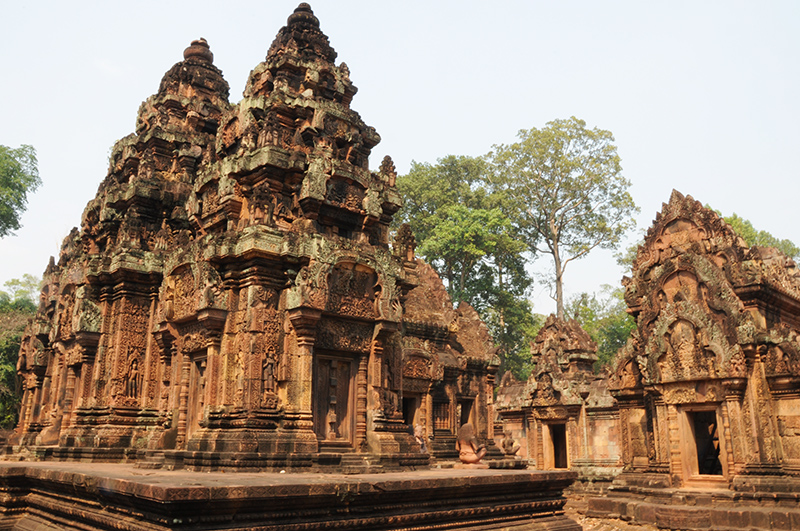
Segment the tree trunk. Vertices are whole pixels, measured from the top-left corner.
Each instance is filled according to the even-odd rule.
[[[563,320],[564,318],[564,305],[563,286],[562,279],[563,271],[558,246],[556,243],[553,247],[553,253],[556,278],[556,286],[557,318]]]

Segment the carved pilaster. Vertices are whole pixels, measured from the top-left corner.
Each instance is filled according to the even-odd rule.
[[[300,429],[313,429],[312,414],[313,367],[313,353],[317,330],[317,325],[321,316],[321,310],[301,307],[288,311],[288,318],[295,331],[297,339],[297,354],[292,372],[296,377],[291,383],[289,390],[289,403],[294,405],[297,414],[296,427]]]
[[[189,356],[185,354],[182,357],[180,385],[177,445],[179,448],[184,447],[187,441],[188,398],[189,392],[189,379],[191,366],[191,361]]]

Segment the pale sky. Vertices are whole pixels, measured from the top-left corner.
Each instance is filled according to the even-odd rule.
[[[800,243],[800,228],[795,213],[800,195],[800,128],[800,2],[754,2],[528,1],[524,2],[321,0],[310,3],[340,60],[347,63],[358,92],[351,105],[383,137],[369,160],[375,170],[385,154],[391,154],[400,173],[407,173],[412,160],[431,163],[448,154],[479,156],[496,144],[513,142],[518,129],[541,128],[550,120],[575,116],[614,133],[626,177],[632,182],[631,193],[642,211],[638,219],[639,230],[646,229],[674,188],[727,214],[736,213],[776,236]],[[3,30],[0,35],[4,74],[0,89],[0,145],[32,144],[37,150],[43,186],[33,195],[16,236],[0,239],[0,283],[27,273],[40,275],[93,196],[105,175],[111,146],[134,129],[137,110],[193,39],[205,36],[231,89],[231,102],[239,102],[249,71],[264,59],[272,39],[299,2],[277,0],[253,2],[165,2],[160,0],[131,2],[12,2],[3,6]],[[608,252],[597,252],[567,268],[565,292],[596,291],[603,284],[618,285],[623,272]],[[533,292],[536,313],[550,313],[556,307],[540,285]],[[538,267],[550,265],[543,256]]]

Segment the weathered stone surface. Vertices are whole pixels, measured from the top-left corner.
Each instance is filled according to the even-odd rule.
[[[606,379],[593,374],[593,364],[597,360],[596,345],[575,320],[563,321],[551,314],[531,345],[531,352],[534,368],[527,383],[517,382],[510,374],[504,376],[499,388],[495,405],[498,415],[498,425],[495,430],[496,436],[499,428],[521,442],[519,455],[527,458],[531,466],[540,470],[567,468],[578,471],[579,483],[592,482],[587,488],[593,492],[603,492],[602,484],[608,482],[619,471],[620,455],[617,426],[618,416],[615,402],[608,392]]]
[[[638,325],[625,347],[616,356],[610,382],[611,393],[619,405],[622,458],[626,470],[614,482],[606,499],[590,499],[589,514],[604,515],[624,511],[638,519],[645,516],[634,509],[646,501],[657,506],[651,516],[659,527],[691,529],[785,528],[800,508],[798,496],[800,463],[796,454],[800,405],[800,318],[800,284],[795,263],[774,249],[749,248],[717,214],[691,198],[675,191],[650,228],[634,262],[632,277],[624,279],[628,308]]]
[[[391,246],[388,227],[401,204],[393,162],[386,156],[377,172],[369,171],[368,156],[381,137],[349,106],[356,92],[346,63],[335,64],[336,54],[308,5],[302,3],[279,31],[264,60],[251,71],[241,102],[229,104],[227,85],[205,40],[194,41],[139,110],[135,133],[119,141],[112,150],[109,172],[76,229],[65,239],[59,259],[48,266],[39,311],[24,340],[19,366],[24,392],[20,422],[12,441],[17,457],[119,461],[137,458],[141,467],[261,469],[336,465],[349,470],[425,465],[429,459],[409,429],[415,425],[434,457],[455,457],[454,443],[458,426],[471,421],[479,440],[497,454],[491,435],[493,385],[498,362],[487,329],[470,306],[454,308],[435,272],[414,257],[415,241],[408,227],[400,227]]]
[[[164,472],[146,475],[138,469],[125,465],[95,464],[89,472],[74,463],[31,463],[22,465],[6,463],[0,465],[0,515],[4,524],[17,529],[39,529],[94,530],[275,529],[297,530],[329,528],[352,530],[426,529],[441,528],[465,530],[502,529],[525,531],[580,531],[580,527],[564,515],[562,489],[574,479],[574,473],[482,470],[431,470],[415,472],[353,475],[327,474],[214,473]]]

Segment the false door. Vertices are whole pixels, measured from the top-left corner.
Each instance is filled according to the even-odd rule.
[[[314,389],[314,429],[321,445],[342,446],[352,446],[354,438],[355,424],[355,409],[354,405],[356,364],[353,358],[319,355],[315,366]]]

